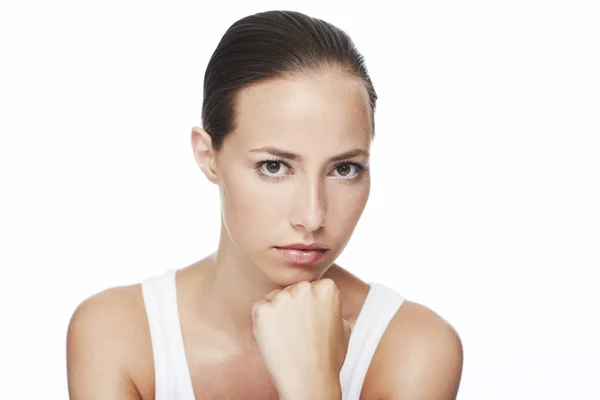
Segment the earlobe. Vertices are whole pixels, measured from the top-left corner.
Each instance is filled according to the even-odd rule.
[[[196,161],[199,166],[208,179],[213,183],[218,184],[218,179],[216,170],[216,153],[212,146],[212,141],[210,136],[204,129],[197,127],[192,128],[191,141],[194,156]]]

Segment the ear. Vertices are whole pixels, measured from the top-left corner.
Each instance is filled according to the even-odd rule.
[[[218,179],[216,171],[216,158],[217,154],[212,145],[212,141],[210,136],[204,129],[195,126],[192,130],[191,139],[192,147],[195,159],[197,163],[209,181],[216,184],[218,183]]]

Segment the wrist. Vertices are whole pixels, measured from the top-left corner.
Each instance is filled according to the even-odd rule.
[[[342,392],[339,380],[333,380],[322,384],[309,384],[299,387],[292,388],[292,387],[279,391],[279,400],[342,400]]]

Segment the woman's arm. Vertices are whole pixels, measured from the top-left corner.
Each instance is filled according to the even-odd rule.
[[[130,345],[132,337],[131,320],[131,313],[123,303],[123,297],[121,288],[113,288],[89,298],[79,305],[72,317],[68,328],[67,339],[67,365],[69,394],[71,400],[116,399],[141,400],[137,390],[127,371],[126,365],[127,355],[131,353]]]

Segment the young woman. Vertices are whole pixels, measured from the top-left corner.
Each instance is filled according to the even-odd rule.
[[[429,309],[405,299],[385,285],[365,282],[336,264],[364,209],[370,192],[369,151],[374,129],[375,92],[362,57],[344,32],[328,23],[297,12],[272,11],[249,16],[233,23],[217,46],[205,73],[202,115],[203,127],[194,127],[191,139],[195,159],[208,180],[219,186],[222,206],[222,222],[219,246],[213,254],[185,268],[171,270],[136,285],[108,289],[84,301],[76,310],[69,325],[67,351],[69,387],[71,399],[400,399],[455,399],[462,371],[462,345],[453,327]]]

